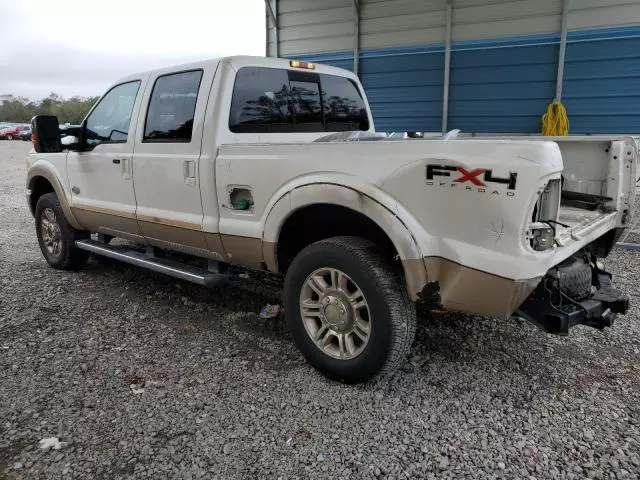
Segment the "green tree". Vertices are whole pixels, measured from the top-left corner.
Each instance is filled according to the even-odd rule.
[[[76,124],[80,123],[94,104],[95,104],[99,97],[82,97],[76,96],[66,99],[52,91],[48,97],[38,101],[33,101],[24,97],[16,97],[12,95],[0,95],[0,122],[7,122],[28,123],[34,115],[56,115],[61,124],[67,123]]]

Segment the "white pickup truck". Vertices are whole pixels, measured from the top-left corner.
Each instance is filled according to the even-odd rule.
[[[632,216],[637,150],[631,137],[393,139],[377,133],[359,78],[348,71],[294,60],[230,57],[137,74],[121,79],[97,102],[80,127],[61,141],[56,117],[35,117],[32,123],[34,149],[28,162],[27,195],[42,253],[52,268],[71,269],[81,266],[92,252],[211,287],[226,277],[225,266],[234,264],[285,275],[284,312],[295,342],[308,361],[324,373],[347,382],[364,381],[394,369],[403,362],[413,342],[416,325],[415,302],[421,299],[446,309],[505,318],[523,316],[551,333],[565,334],[577,323],[603,328],[628,309],[628,298],[615,289],[599,258],[606,257]],[[114,236],[145,246],[146,251],[109,244]],[[169,252],[188,254],[188,263]]]

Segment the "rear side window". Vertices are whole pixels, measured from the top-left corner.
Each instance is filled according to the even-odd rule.
[[[330,132],[342,131],[369,130],[369,124],[365,102],[354,82],[346,78],[322,74],[321,79],[326,128]]]
[[[303,132],[334,132],[356,130],[369,130],[369,123],[365,103],[355,83],[347,78],[331,75],[280,69],[257,67],[242,67],[237,73],[233,92],[229,122],[230,131],[237,133],[280,133]]]
[[[202,70],[195,70],[161,76],[156,79],[153,89],[148,109],[143,140],[145,142],[155,142],[186,143],[191,141],[195,110],[198,92],[202,76]]]
[[[289,91],[288,78],[285,70],[246,67],[240,69],[237,73],[233,92],[229,126],[232,132],[240,133],[263,132],[292,132],[293,119],[288,100]]]

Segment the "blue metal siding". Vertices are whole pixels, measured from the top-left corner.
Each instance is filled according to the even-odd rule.
[[[563,102],[567,109],[570,121],[570,133],[640,133],[640,28],[611,29],[570,33],[567,47],[564,77]]]
[[[436,131],[440,129],[443,91],[443,69],[444,55],[442,46],[422,46],[414,48],[410,47],[391,49],[366,50],[361,52],[360,63],[360,78],[365,89],[373,113],[376,130],[381,131]],[[353,66],[353,55],[345,52],[344,54],[326,54],[304,55],[304,59],[351,70]]]
[[[470,48],[464,45],[456,45],[452,48],[450,94],[448,127],[470,132],[494,132],[498,133],[519,132],[537,132],[540,128],[540,116],[554,95],[558,46],[549,43],[517,45],[517,44],[500,45]]]
[[[373,112],[376,129],[383,131],[432,131],[440,129],[443,91],[443,68],[444,58],[443,47],[437,47],[400,52],[390,50],[373,52],[363,52],[360,64],[360,75]]]
[[[559,39],[559,34],[543,34],[490,40],[454,42],[452,48],[448,128],[458,128],[467,132],[524,133],[540,133],[540,116],[554,97]],[[571,123],[571,133],[640,133],[640,27],[626,27],[572,32],[568,34],[563,98]],[[369,98],[378,131],[439,131],[442,105],[444,55],[442,45],[420,46],[362,50],[360,62],[360,76]],[[303,55],[307,59],[352,70],[353,60],[351,52]]]

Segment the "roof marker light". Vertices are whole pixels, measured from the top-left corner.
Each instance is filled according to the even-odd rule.
[[[289,63],[292,68],[300,68],[314,70],[315,68],[315,64],[310,62],[301,61],[295,60],[291,60]]]

